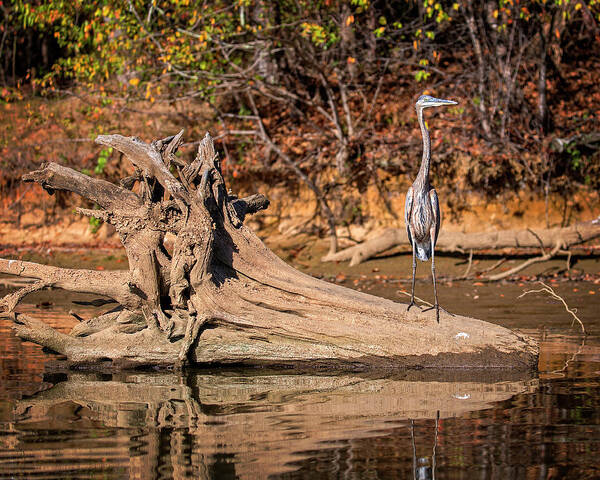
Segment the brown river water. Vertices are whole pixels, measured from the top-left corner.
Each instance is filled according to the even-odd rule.
[[[440,301],[450,312],[471,315],[534,335],[541,343],[539,371],[528,374],[465,371],[445,372],[422,370],[393,375],[313,373],[259,369],[193,370],[183,373],[148,371],[105,373],[65,370],[56,356],[13,336],[8,320],[0,319],[0,479],[262,479],[600,479],[600,283],[565,281],[558,276],[547,281],[577,311],[589,334],[585,338],[561,304],[539,293],[517,298],[525,290],[539,287],[532,283],[481,284],[475,281],[440,281]],[[394,275],[411,263],[404,255],[375,260],[351,269],[341,265],[305,265],[303,269],[339,283],[400,301],[406,298],[396,292],[410,288],[407,277]],[[100,313],[103,309],[73,305],[72,300],[92,298],[56,290],[33,294],[17,308],[67,332],[77,321],[66,313],[72,309],[85,318]],[[427,267],[420,266],[417,296],[432,299]],[[98,262],[70,255],[44,262],[72,266]],[[107,254],[105,268],[124,267],[122,257]],[[439,271],[451,271],[458,259],[440,257]],[[597,273],[597,261],[580,262],[588,272]]]

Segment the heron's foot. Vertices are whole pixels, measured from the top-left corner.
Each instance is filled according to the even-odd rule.
[[[407,313],[410,309],[410,308],[414,306],[422,310],[422,307],[418,305],[412,299],[407,308]]]
[[[439,311],[441,310],[445,312],[447,314],[453,317],[455,316],[455,315],[449,312],[438,304],[437,304],[423,310],[423,312],[425,312],[434,309],[436,310],[436,319],[438,324],[439,322]]]

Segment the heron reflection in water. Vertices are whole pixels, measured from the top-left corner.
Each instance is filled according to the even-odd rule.
[[[438,441],[439,424],[440,414],[439,409],[436,414],[434,443],[432,451],[431,463],[431,467],[427,466],[429,460],[425,457],[419,457],[417,460],[417,455],[415,439],[414,424],[414,419],[410,420],[411,424],[410,425],[411,437],[413,452],[413,464],[412,468],[413,472],[413,480],[435,480],[436,466],[436,449]]]
[[[427,95],[423,95],[418,98],[415,106],[423,140],[423,155],[420,169],[414,182],[407,192],[405,207],[405,221],[409,241],[412,247],[412,283],[411,300],[407,310],[416,305],[414,301],[416,266],[416,259],[426,261],[431,257],[431,264],[435,302],[433,306],[424,310],[436,309],[436,321],[439,323],[439,305],[437,293],[435,270],[435,260],[434,251],[438,236],[441,222],[440,211],[437,193],[429,182],[429,175],[431,159],[431,143],[429,133],[423,117],[424,108],[458,104],[454,101],[439,99]]]

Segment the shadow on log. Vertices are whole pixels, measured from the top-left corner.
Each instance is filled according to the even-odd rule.
[[[108,359],[123,367],[134,365],[180,365],[189,361],[200,364],[227,364],[284,365],[349,369],[442,367],[507,368],[530,369],[537,363],[537,346],[533,340],[498,326],[465,317],[442,315],[440,326],[431,312],[406,312],[406,306],[312,278],[292,268],[270,251],[243,223],[246,216],[268,207],[268,200],[260,194],[241,199],[228,193],[211,137],[207,134],[199,146],[196,158],[188,165],[174,155],[182,141],[183,133],[147,144],[134,137],[101,134],[95,142],[118,150],[136,167],[133,175],[121,181],[121,187],[53,163],[44,164],[40,169],[24,176],[25,182],[37,182],[51,194],[56,190],[72,191],[98,204],[99,210],[79,209],[80,213],[102,219],[115,227],[129,259],[129,272],[105,272],[56,268],[17,260],[0,259],[0,273],[38,278],[38,282],[3,298],[0,305],[13,318],[16,335],[65,355],[73,362],[82,363]],[[80,322],[70,334],[63,334],[36,319],[14,312],[15,305],[28,293],[48,286],[109,296],[116,304],[102,316]],[[171,232],[176,238],[172,253],[165,248],[164,236]]]
[[[52,388],[17,402],[5,435],[10,439],[15,431],[14,457],[28,459],[27,468],[30,474],[58,463],[76,477],[79,470],[88,473],[94,460],[101,455],[103,468],[122,468],[128,478],[139,472],[159,471],[158,464],[164,465],[163,476],[169,476],[168,465],[173,466],[173,478],[217,478],[208,474],[220,455],[235,455],[235,478],[248,479],[266,478],[290,469],[289,462],[300,460],[302,453],[331,449],[335,443],[384,436],[407,426],[410,420],[446,419],[489,408],[516,395],[535,392],[538,380],[508,372],[488,372],[482,377],[471,371],[448,372],[449,376],[429,375],[427,371],[414,372],[401,378],[372,378],[356,375],[281,374],[231,371],[220,374],[193,371],[183,376],[169,373],[144,373],[105,375],[70,372],[57,383],[51,376],[45,379],[55,384]],[[12,471],[4,472],[0,463],[0,473],[16,474],[16,461],[8,464]],[[433,444],[433,432],[428,428],[427,445]],[[116,429],[109,443],[107,429]],[[399,451],[410,446],[408,434],[405,446],[398,446]],[[65,439],[65,429],[74,440]]]

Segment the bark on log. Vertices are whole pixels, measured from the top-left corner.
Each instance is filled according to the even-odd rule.
[[[495,232],[485,232],[469,233],[441,231],[436,246],[436,251],[449,252],[467,252],[471,250],[498,249],[507,248],[534,248],[553,249],[557,246],[564,249],[600,237],[600,217],[592,221],[578,223],[570,227],[534,230],[506,230]],[[399,245],[409,245],[407,234],[405,228],[388,228],[376,237],[322,258],[323,262],[350,261],[351,266],[356,265],[390,249]]]
[[[260,194],[240,199],[228,193],[212,140],[208,134],[200,144],[196,158],[188,165],[174,156],[183,133],[150,144],[118,135],[99,136],[97,142],[123,152],[136,168],[136,173],[122,182],[128,189],[96,180],[55,164],[44,164],[41,169],[23,177],[27,181],[38,181],[49,191],[64,190],[75,192],[95,201],[103,210],[80,210],[111,223],[118,233],[129,258],[129,272],[104,272],[62,269],[0,258],[0,272],[40,279],[30,290],[51,286],[109,296],[120,304],[102,316],[82,322],[67,336],[37,320],[11,311],[28,290],[12,296],[0,305],[13,317],[16,334],[67,356],[72,362],[95,362],[102,359],[128,364],[172,365],[190,361],[201,364],[230,364],[327,366],[348,369],[426,367],[491,367],[529,369],[536,364],[537,346],[533,340],[503,328],[474,319],[443,314],[439,326],[433,313],[406,311],[406,306],[312,278],[284,263],[243,224],[244,217],[268,206],[268,200]],[[177,236],[172,254],[168,253],[162,240],[167,231]]]

